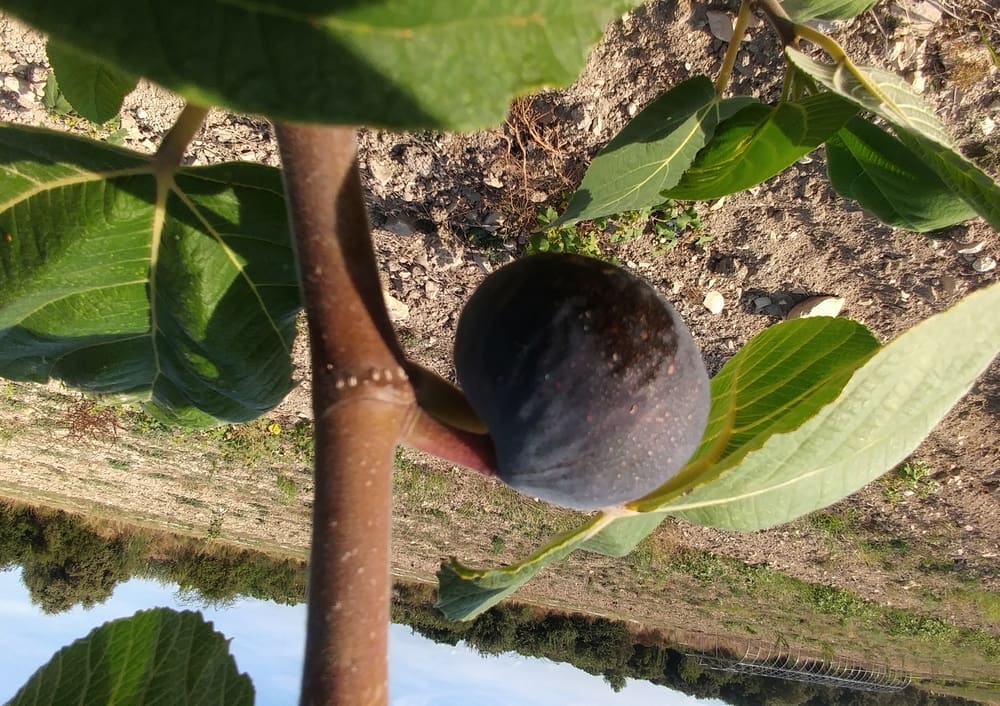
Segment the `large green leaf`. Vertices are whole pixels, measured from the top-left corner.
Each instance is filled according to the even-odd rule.
[[[49,39],[46,52],[57,79],[59,88],[77,113],[93,122],[101,124],[115,117],[120,110],[125,96],[136,87],[138,79],[134,76],[84,54],[56,40]]]
[[[645,512],[636,514],[618,517],[597,532],[588,537],[581,545],[580,549],[615,557],[621,557],[630,553],[642,540],[656,529],[666,517],[666,513],[652,512]]]
[[[744,530],[764,528],[785,522],[831,504],[852,493],[905,459],[971,386],[1000,350],[1000,284],[969,295],[952,309],[928,319],[884,347],[854,374],[837,399],[792,432],[772,436],[761,448],[748,454],[738,465],[724,470],[717,478],[661,505],[659,509],[703,525]]]
[[[95,393],[126,395],[151,402],[152,412],[186,424],[250,420],[276,405],[291,387],[290,351],[299,296],[279,171],[262,165],[243,163],[181,169],[173,174],[155,173],[147,156],[44,130],[0,125],[0,329],[0,377],[40,381],[53,377]]]
[[[923,136],[945,147],[952,148],[954,144],[944,125],[934,112],[902,77],[879,68],[867,66],[860,67],[845,59],[839,63],[831,64],[820,62],[793,48],[786,47],[786,54],[795,66],[826,87],[863,108],[906,130]]]
[[[747,97],[720,99],[716,96],[712,82],[706,76],[698,76],[679,84],[658,98],[635,117],[593,160],[579,188],[572,196],[566,211],[553,226],[660,205],[665,199],[664,192],[674,186],[713,133],[718,123],[754,101]]]
[[[443,562],[438,572],[439,587],[437,607],[451,620],[470,620],[510,595],[547,565],[563,559],[580,547],[589,538],[614,521],[614,516],[606,513],[596,515],[580,528],[555,538],[526,559],[516,564],[495,569],[476,569],[465,566],[454,558],[447,562]]]
[[[877,0],[781,0],[781,4],[792,20],[802,23],[815,19],[831,20],[852,18],[866,11],[876,4]]]
[[[828,173],[833,188],[844,197],[853,199],[886,224],[919,232],[938,229],[975,217],[975,211],[941,180],[924,159],[893,136],[865,119],[855,118],[826,143]]]
[[[903,143],[926,160],[926,162],[944,182],[995,229],[1000,230],[1000,184],[984,171],[957,152],[922,136],[901,132],[899,136]]]
[[[816,148],[858,111],[854,104],[831,92],[823,92],[795,101],[784,102],[774,106],[751,104],[720,124],[708,144],[702,149],[676,186],[665,194],[674,199],[699,200],[714,199],[749,188],[773,176]]]
[[[714,461],[723,456],[736,461],[763,444],[769,433],[793,429],[835,397],[855,369],[878,347],[874,337],[862,325],[843,319],[815,318],[787,322],[771,328],[753,338],[712,380],[712,410],[704,441],[690,464],[665,486],[635,505],[640,511],[664,502],[711,474]],[[616,556],[627,554],[664,519],[664,513],[652,512],[637,515],[635,510],[620,508],[602,512],[576,531],[560,536],[523,561],[500,569],[471,569],[454,560],[441,566],[440,608],[452,619],[470,619],[506,597],[547,565],[580,548]]]
[[[100,704],[104,706],[178,705],[189,706],[248,706],[254,702],[254,690],[249,676],[240,673],[228,649],[228,641],[197,613],[158,608],[106,623],[89,634],[57,652],[48,663],[39,669],[9,702],[9,706],[59,706],[65,704]]]
[[[788,321],[771,327],[758,334],[727,363],[712,380],[712,408],[702,443],[684,470],[662,488],[636,503],[637,508],[646,510],[696,479],[703,479],[701,468],[723,462],[736,462],[772,435],[794,429],[836,398],[850,377],[878,348],[878,342],[870,331],[858,322],[825,316]]]
[[[933,111],[901,77],[877,68],[856,66],[845,57],[835,65],[819,62],[788,46],[786,53],[795,66],[828,88],[888,121],[892,125],[901,141],[924,158],[940,179],[995,228],[1000,230],[1000,184],[959,153],[941,121],[936,116]]]
[[[569,84],[575,78],[605,26],[638,0],[376,0],[371,1],[313,0],[285,3],[254,0],[174,0],[170,2],[136,3],[125,0],[2,0],[1,6],[44,31],[84,51],[158,83],[196,102],[287,120],[409,128],[480,129],[501,123],[512,97],[544,87]]]
[[[453,560],[441,566],[439,607],[452,619],[469,619],[503,599],[547,565],[582,547],[617,555],[628,552],[669,513],[699,524],[745,530],[766,527],[793,519],[841,499],[905,459],[965,392],[1000,350],[1000,288],[999,284],[972,294],[950,310],[925,321],[877,352],[873,337],[857,324],[833,318],[787,322],[758,335],[712,379],[713,411],[702,447],[684,471],[660,490],[626,508],[601,513],[578,530],[559,537],[524,561],[501,569],[470,569]],[[942,348],[940,341],[962,341],[962,345]]]

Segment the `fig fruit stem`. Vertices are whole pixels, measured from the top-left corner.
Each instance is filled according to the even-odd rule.
[[[429,453],[492,477],[497,475],[497,468],[495,451],[491,438],[487,435],[458,429],[438,419],[421,408],[411,418],[404,432],[403,442],[409,447]]]
[[[309,329],[312,363],[315,430],[315,492],[307,600],[307,631],[301,705],[382,706],[388,701],[388,634],[391,581],[390,570],[392,466],[396,444],[417,410],[414,393],[404,368],[405,361],[383,303],[356,158],[355,131],[348,127],[276,125],[276,131],[283,165],[287,201]]]

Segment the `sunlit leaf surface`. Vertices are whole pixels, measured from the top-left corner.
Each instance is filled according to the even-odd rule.
[[[181,169],[175,173],[156,175],[147,156],[52,132],[8,126],[0,128],[0,299],[0,377],[39,381],[55,378],[88,391],[149,401],[151,411],[172,420],[194,425],[253,419],[277,404],[291,387],[290,351],[299,296],[279,171],[249,162]]]

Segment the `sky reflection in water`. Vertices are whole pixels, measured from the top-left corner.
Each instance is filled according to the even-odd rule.
[[[176,587],[138,578],[119,585],[108,602],[90,609],[78,607],[57,615],[45,615],[31,603],[18,567],[0,573],[0,622],[2,626],[4,655],[0,662],[0,701],[8,700],[36,669],[48,661],[54,652],[106,621],[130,615],[139,610],[157,606],[199,610],[231,641],[231,650],[241,671],[248,672],[254,683],[259,706],[297,703],[306,607],[280,605],[253,599],[241,600],[228,609],[202,608],[179,599]],[[673,706],[712,705],[719,701],[701,701],[647,682],[630,680],[624,690],[615,694],[601,678],[549,660],[511,655],[483,657],[460,643],[456,648],[412,634],[409,627],[395,624],[390,629],[390,701],[393,706],[454,706],[474,703],[478,706],[623,706],[657,704]]]

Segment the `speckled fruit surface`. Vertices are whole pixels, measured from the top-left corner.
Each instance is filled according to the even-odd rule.
[[[455,359],[458,378],[470,402],[490,431],[497,449],[500,478],[516,489],[552,503],[579,509],[595,509],[630,501],[660,486],[682,467],[701,441],[709,409],[709,381],[701,356],[686,326],[670,304],[646,282],[623,269],[595,259],[565,254],[543,254],[514,262],[489,276],[469,301],[460,318],[456,334]]]

